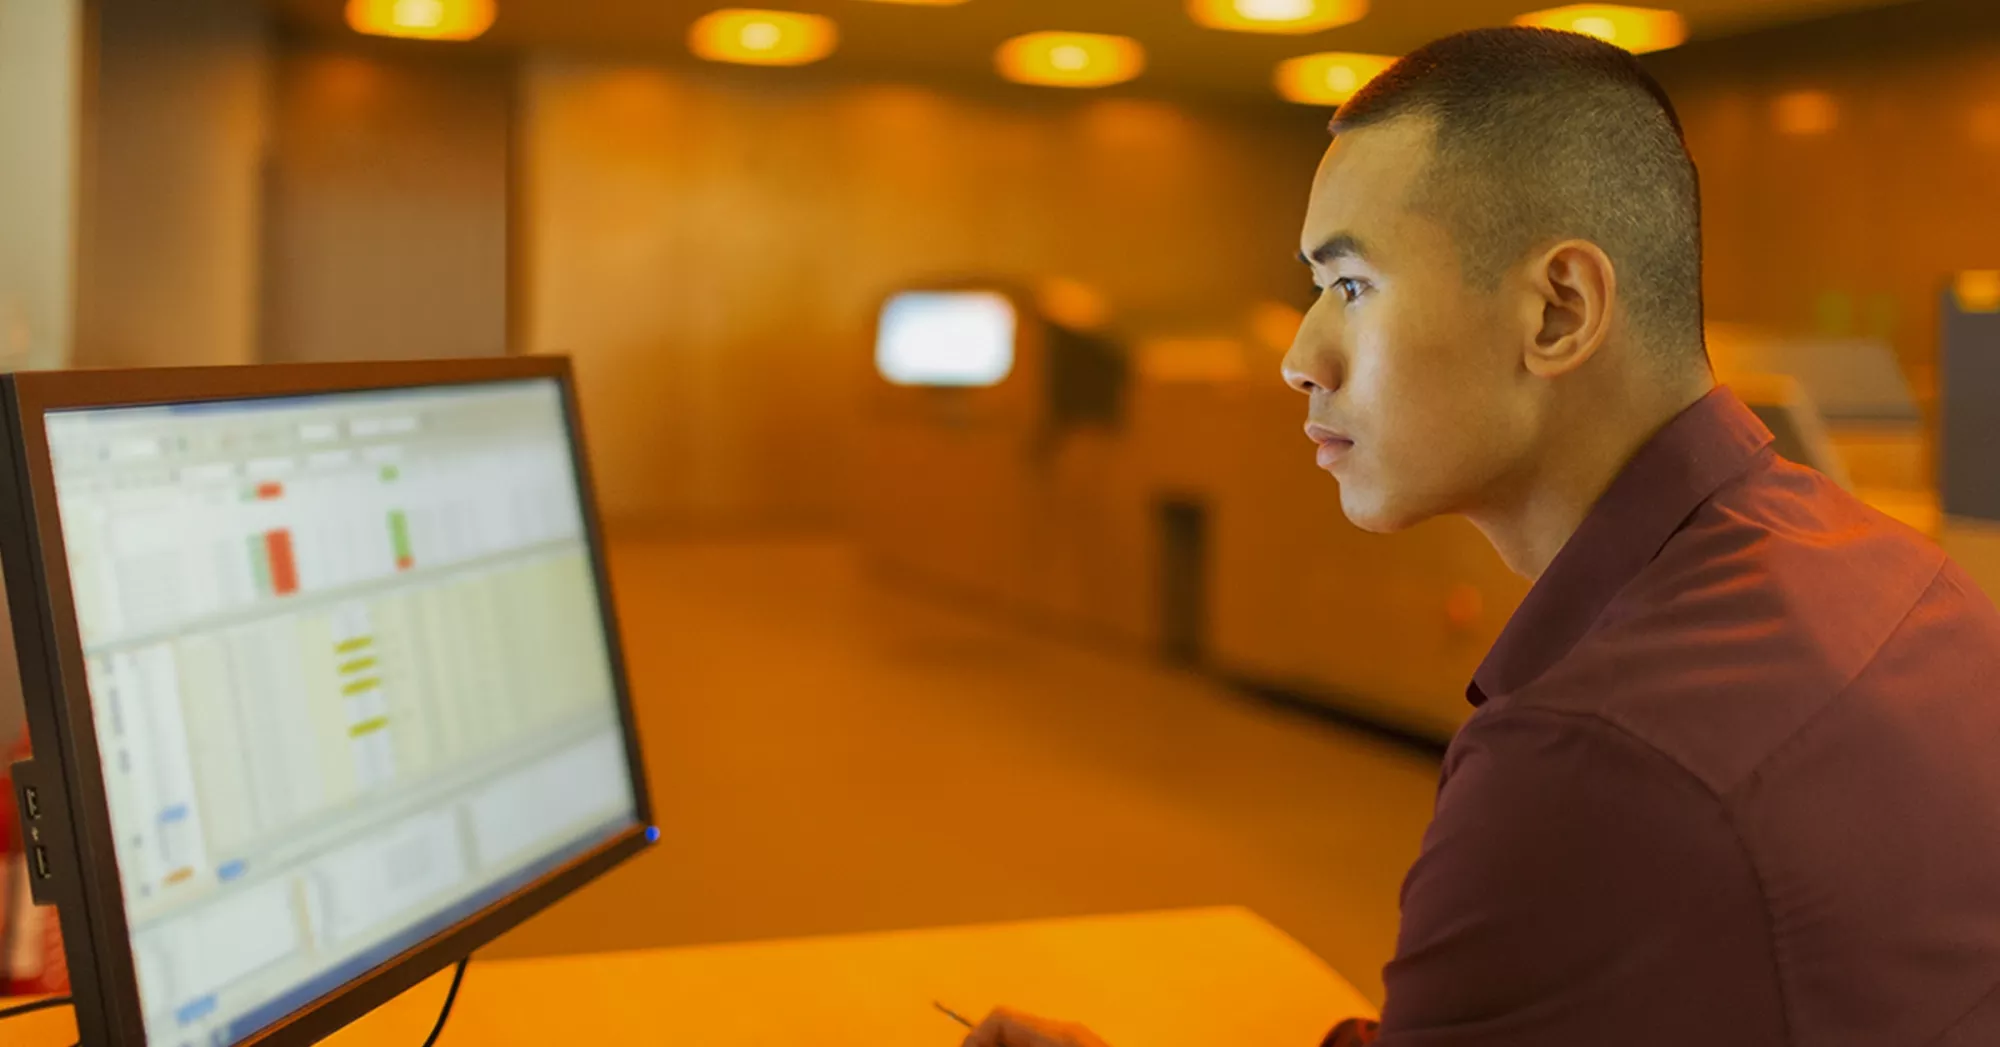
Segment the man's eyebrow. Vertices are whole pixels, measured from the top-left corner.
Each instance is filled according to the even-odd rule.
[[[1366,258],[1366,252],[1358,239],[1351,234],[1341,233],[1330,238],[1308,253],[1300,252],[1299,260],[1308,265],[1327,265],[1343,257]]]

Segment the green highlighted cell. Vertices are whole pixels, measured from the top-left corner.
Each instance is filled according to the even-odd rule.
[[[386,464],[381,467],[380,474],[382,482],[394,482],[399,478],[400,474],[398,467],[390,464]]]
[[[252,567],[256,591],[261,594],[268,594],[273,591],[273,587],[267,543],[263,534],[252,534],[245,539]]]
[[[414,566],[414,558],[406,514],[400,510],[391,510],[388,515],[388,522],[395,560],[398,570],[407,570]]]

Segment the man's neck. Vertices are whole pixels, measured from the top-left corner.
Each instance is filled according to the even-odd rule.
[[[1576,423],[1560,425],[1551,435],[1551,444],[1532,472],[1516,480],[1509,491],[1488,506],[1466,513],[1513,571],[1532,581],[1540,577],[1630,460],[1660,429],[1715,387],[1707,375],[1664,392],[1655,387],[1619,398],[1627,408],[1605,412],[1602,400],[1575,413]]]

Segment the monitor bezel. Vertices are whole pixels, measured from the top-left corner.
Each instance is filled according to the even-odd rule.
[[[19,373],[0,377],[6,451],[0,459],[0,556],[37,773],[48,788],[41,817],[59,876],[48,885],[60,921],[82,1043],[146,1043],[135,969],[69,577],[44,418],[51,411],[243,400],[553,379],[559,385],[636,810],[634,825],[238,1043],[280,1047],[314,1043],[412,987],[650,846],[656,834],[590,470],[570,362],[561,356],[512,356],[475,359]]]

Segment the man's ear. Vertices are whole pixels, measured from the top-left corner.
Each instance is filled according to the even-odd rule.
[[[1607,254],[1595,244],[1585,240],[1566,240],[1545,249],[1528,263],[1529,308],[1540,311],[1529,323],[1533,332],[1523,356],[1530,374],[1549,379],[1575,371],[1594,356],[1608,336],[1617,287],[1615,270]]]

